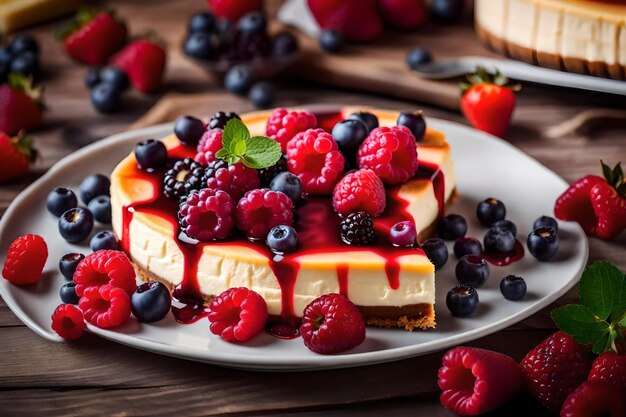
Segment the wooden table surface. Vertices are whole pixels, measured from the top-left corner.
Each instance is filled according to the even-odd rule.
[[[342,370],[304,373],[267,373],[230,370],[147,353],[110,342],[89,334],[75,344],[48,343],[24,326],[0,299],[0,416],[63,415],[165,416],[250,415],[364,415],[375,416],[383,414],[443,416],[452,415],[439,405],[435,378],[442,352],[388,364]],[[244,111],[251,109],[250,104],[210,84],[204,72],[182,56],[179,49],[187,16],[205,3],[189,0],[158,2],[114,2],[122,16],[130,17],[133,33],[149,27],[157,28],[169,43],[170,59],[166,82],[159,94],[147,97],[134,93],[127,97],[123,111],[113,116],[100,116],[92,110],[82,80],[85,70],[67,59],[53,39],[50,25],[30,31],[42,42],[49,111],[43,127],[35,133],[42,157],[30,174],[18,182],[0,187],[0,215],[4,212],[15,196],[62,157],[95,140],[126,129],[164,95],[203,94],[203,100],[189,100],[193,108],[182,106],[179,111],[205,115],[221,109]],[[558,138],[549,138],[545,131],[589,109],[625,109],[626,100],[618,97],[528,85],[519,96],[519,102],[507,140],[534,157],[570,182],[588,173],[598,173],[600,157],[610,163],[626,160],[626,120],[598,123],[582,133],[570,133]],[[292,77],[280,81],[280,106],[330,102],[398,108],[425,108],[427,115],[465,123],[461,115],[419,103],[365,95],[301,81]],[[532,347],[555,330],[548,314],[552,306],[522,322],[470,344],[500,351],[519,359]],[[626,271],[626,236],[626,232],[612,243],[590,238],[590,261],[608,259]],[[507,415],[542,415],[543,411],[526,398],[520,398],[505,407]],[[462,52],[464,44],[471,43],[474,48],[476,40],[469,38],[449,46]],[[576,291],[572,290],[554,305],[576,300]]]

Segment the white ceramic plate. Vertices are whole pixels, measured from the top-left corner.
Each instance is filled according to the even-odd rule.
[[[368,328],[366,341],[357,348],[340,355],[326,356],[311,353],[300,339],[280,340],[262,332],[247,344],[237,345],[226,343],[209,332],[206,319],[191,325],[178,325],[171,316],[156,324],[141,324],[133,318],[124,327],[111,331],[89,326],[90,331],[108,339],[141,349],[197,361],[237,368],[284,371],[349,367],[397,360],[451,347],[488,335],[520,321],[556,300],[576,283],[587,261],[588,245],[584,233],[576,223],[560,223],[561,248],[555,260],[547,263],[538,262],[527,252],[522,260],[507,267],[491,267],[491,276],[485,287],[479,290],[480,305],[474,317],[462,319],[452,317],[445,306],[445,296],[448,290],[457,284],[454,274],[455,259],[453,254],[444,268],[437,272],[436,308],[437,328],[433,330],[409,332],[403,330]],[[65,281],[58,271],[57,262],[63,254],[76,251],[89,253],[87,245],[73,245],[65,242],[58,233],[56,219],[45,210],[45,199],[49,191],[60,185],[76,188],[83,177],[94,172],[109,174],[120,160],[127,155],[139,140],[162,137],[172,132],[172,125],[168,124],[119,134],[85,147],[62,160],[16,198],[0,221],[0,263],[4,264],[8,244],[18,236],[27,233],[38,233],[46,239],[50,253],[41,282],[31,287],[17,287],[0,278],[0,294],[15,314],[34,331],[49,340],[62,341],[50,328],[50,315],[60,302],[58,290]],[[551,214],[554,202],[567,185],[559,176],[506,142],[488,135],[448,121],[428,119],[430,125],[445,132],[452,147],[456,168],[458,189],[462,196],[451,211],[464,215],[469,223],[469,235],[482,238],[486,230],[475,219],[475,208],[478,202],[488,197],[497,197],[506,203],[509,218],[518,225],[518,237],[523,243],[534,220],[542,214]],[[524,301],[514,302],[505,300],[499,290],[500,279],[509,274],[521,275],[526,279],[529,291]]]

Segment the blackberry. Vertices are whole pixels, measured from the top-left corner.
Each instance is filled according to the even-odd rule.
[[[190,158],[186,158],[177,162],[165,173],[163,191],[165,196],[171,199],[177,200],[194,190],[200,189],[206,182],[206,170],[203,165]]]
[[[287,171],[287,161],[285,157],[281,157],[276,164],[270,167],[258,170],[258,174],[261,184],[260,186],[263,188],[268,188],[273,178],[280,173]]]
[[[248,33],[237,30],[235,34],[232,47],[228,52],[229,58],[234,61],[248,61],[257,58],[267,58],[271,53],[272,44],[271,39],[267,33],[263,31],[252,33]]]
[[[228,163],[223,160],[219,159],[216,159],[208,164],[205,170],[204,181],[206,184],[206,181],[210,178],[216,177],[215,176],[215,174],[219,169],[224,168],[228,168]],[[205,184],[203,186],[204,187],[207,185]]]
[[[208,129],[221,129],[223,130],[227,122],[231,119],[235,118],[240,120],[240,116],[235,112],[231,112],[217,111],[211,118],[208,125]]]
[[[340,224],[340,232],[342,241],[348,245],[361,246],[372,244],[375,240],[375,234],[373,221],[369,214],[363,211],[359,211],[348,215]]]

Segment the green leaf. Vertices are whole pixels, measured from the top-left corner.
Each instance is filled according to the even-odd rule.
[[[560,329],[569,334],[579,343],[584,344],[590,344],[603,337],[609,332],[609,324],[605,321],[600,319],[586,307],[582,305],[567,305],[552,311],[552,318]]]
[[[615,319],[623,314],[626,309],[626,284],[624,276],[618,268],[606,261],[599,261],[586,268],[582,275],[579,290],[581,300],[581,304],[588,308],[597,317],[602,320],[606,320],[611,317]]]
[[[248,138],[246,141],[247,148],[243,162],[248,167],[256,169],[266,168],[275,165],[282,155],[280,145],[274,140],[268,137],[262,136],[258,136],[256,137]]]
[[[618,326],[624,328],[626,328],[626,314],[625,314],[618,323]]]
[[[248,129],[243,122],[239,119],[233,118],[226,123],[222,136],[222,145],[228,152],[232,154],[236,154],[235,149],[237,143],[245,140],[251,136]]]
[[[228,159],[229,155],[230,155],[228,151],[225,149],[223,148],[219,150],[215,153],[216,158],[224,160]]]
[[[611,183],[612,185],[612,178],[613,174],[611,168],[607,165],[601,160],[601,164],[604,177],[610,185]]]
[[[602,353],[606,351],[609,344],[610,335],[609,331],[592,341],[592,352],[598,354]]]
[[[237,141],[234,145],[233,153],[237,156],[243,156],[246,152],[247,148],[246,141],[244,140],[242,141]]]

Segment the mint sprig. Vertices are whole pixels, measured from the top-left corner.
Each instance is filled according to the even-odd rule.
[[[255,169],[267,168],[276,164],[282,155],[281,148],[278,142],[268,137],[262,136],[251,137],[248,129],[241,120],[235,118],[228,121],[225,126],[222,136],[222,144],[223,148],[216,153],[216,157],[225,161],[231,164],[241,163],[248,167]]]
[[[580,304],[572,304],[561,307],[552,311],[552,318],[560,329],[569,334],[580,344],[592,344],[592,351],[597,354],[607,351],[617,352],[615,341],[623,341],[626,328],[626,275],[615,266],[606,261],[599,261],[586,268],[582,275],[579,286]]]

